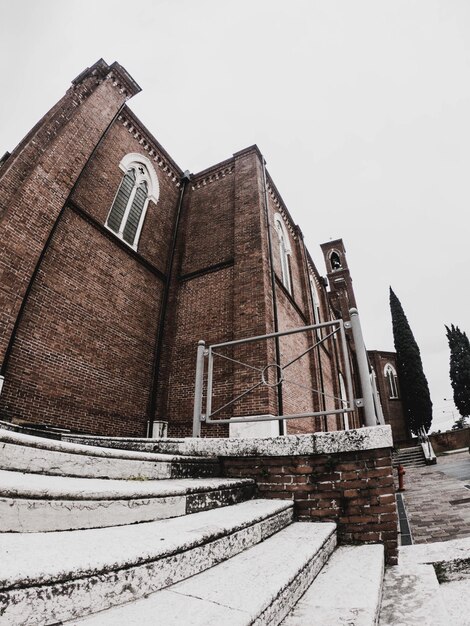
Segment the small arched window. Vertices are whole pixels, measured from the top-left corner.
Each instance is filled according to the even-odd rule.
[[[290,266],[289,257],[291,253],[291,249],[287,232],[280,214],[276,214],[274,218],[277,233],[279,241],[279,247],[281,267],[282,284],[292,296],[292,286],[290,272]]]
[[[393,366],[389,363],[386,363],[384,370],[384,376],[387,380],[389,388],[389,395],[390,399],[399,399],[398,384],[397,373]]]
[[[157,201],[159,189],[158,180],[150,161],[141,155],[135,154],[129,154],[121,161],[120,167],[125,173],[115,197],[105,225],[120,238],[133,248],[137,250],[137,247],[149,200]]]
[[[342,268],[342,264],[339,253],[335,251],[334,250],[331,254],[330,258],[330,262],[332,270],[337,270]]]

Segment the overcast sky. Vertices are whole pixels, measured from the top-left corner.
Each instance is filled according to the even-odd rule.
[[[436,429],[448,422],[453,408],[449,374],[449,354],[444,325],[453,323],[470,333],[469,263],[470,149],[470,2],[466,0],[282,0],[53,0],[0,0],[0,56],[2,95],[0,101],[0,153],[13,149],[26,133],[65,92],[73,78],[100,58],[121,63],[144,89],[129,105],[183,169],[197,172],[231,156],[235,152],[256,142],[265,157],[271,174],[295,221],[299,224],[321,274],[325,272],[319,243],[343,237],[368,349],[394,350],[387,290],[391,284],[403,306],[419,346],[434,405]]]

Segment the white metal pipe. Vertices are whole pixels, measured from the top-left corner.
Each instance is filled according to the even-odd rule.
[[[357,309],[353,308],[349,310],[352,330],[356,351],[356,356],[364,406],[364,410],[365,426],[377,426],[377,421],[374,405],[373,393],[370,379],[369,366],[360,323],[359,315]]]
[[[194,409],[193,414],[193,437],[200,437],[201,431],[201,419],[203,396],[204,363],[205,342],[202,340],[198,341],[196,368],[195,383]]]

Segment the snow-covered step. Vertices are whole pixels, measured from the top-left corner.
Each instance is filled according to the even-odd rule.
[[[283,528],[292,521],[292,501],[253,500],[231,506],[171,519],[119,527],[44,533],[4,533],[0,535],[0,624],[7,625],[49,624],[84,615],[137,599],[194,575],[260,542]]]
[[[456,626],[468,626],[470,619],[470,603],[469,582],[467,578],[462,580],[456,580],[446,583],[440,584],[440,593],[445,607],[449,615],[449,625]]]
[[[71,621],[78,626],[152,626],[158,622],[167,626],[232,626],[267,625],[274,626],[279,623],[319,572],[336,545],[335,525],[330,523],[303,523],[293,524],[261,543],[198,575],[153,594],[144,599],[81,619]]]
[[[384,552],[382,544],[339,547],[291,612],[282,623],[282,626],[305,626],[309,624],[317,624],[323,626],[336,626],[341,623],[350,626],[373,626],[377,623],[381,599],[384,568]]]
[[[0,470],[0,532],[33,532],[93,528],[136,523],[174,517],[237,503],[254,497],[255,481],[248,479],[229,479],[215,478],[130,481],[64,477]]]
[[[0,429],[0,469],[68,476],[125,479],[154,479],[213,476],[219,472],[219,464],[217,458],[205,458],[176,455],[171,455],[104,448],[53,440]]]
[[[388,568],[385,575],[381,609],[380,613],[379,626],[449,626],[453,624],[445,607],[440,591],[440,586],[432,565],[400,565]]]
[[[466,578],[470,585],[470,537],[465,537],[446,541],[412,545],[400,547],[399,554],[399,563],[404,566],[412,566],[416,564],[432,564],[438,575],[439,582],[457,581]]]

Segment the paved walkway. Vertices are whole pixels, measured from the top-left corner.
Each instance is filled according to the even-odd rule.
[[[413,543],[427,543],[461,538],[470,537],[470,454],[466,451],[455,454],[439,456],[436,465],[424,467],[406,468],[405,481],[404,501],[412,536]]]

